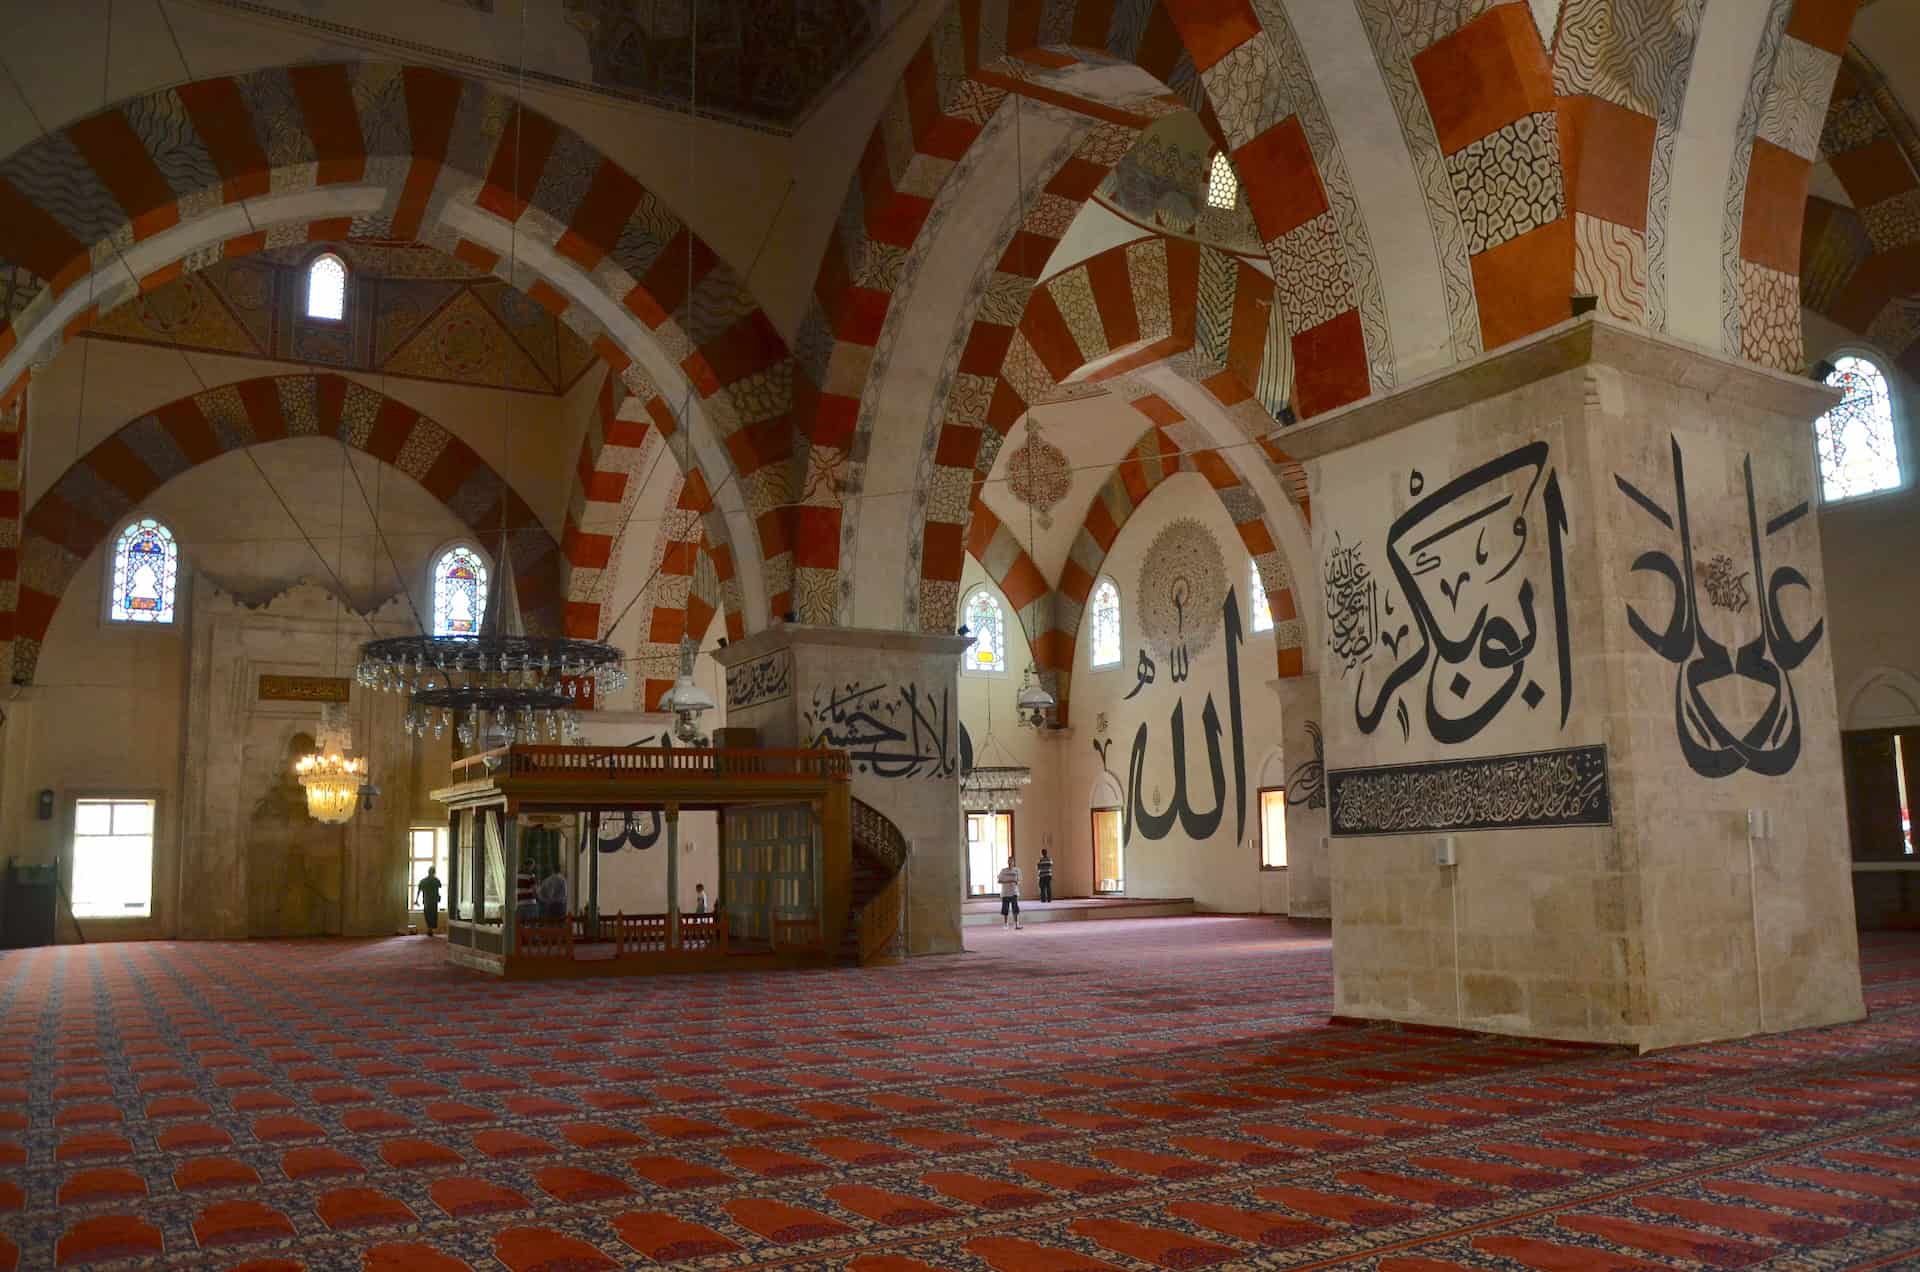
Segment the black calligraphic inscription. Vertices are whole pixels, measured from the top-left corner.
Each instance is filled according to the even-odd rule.
[[[1177,823],[1190,840],[1205,840],[1220,827],[1228,801],[1225,766],[1220,746],[1223,730],[1213,695],[1208,694],[1201,712],[1201,724],[1213,794],[1212,811],[1196,812],[1188,798],[1184,702],[1175,703],[1169,718],[1174,793],[1165,810],[1156,814],[1147,806],[1143,782],[1150,731],[1145,722],[1139,724],[1132,743],[1123,816],[1123,842],[1130,842],[1136,827],[1147,840],[1163,840]],[[1245,838],[1245,758],[1244,725],[1237,655],[1243,638],[1236,592],[1230,588],[1221,609],[1225,632],[1236,841]]]
[[[1170,655],[1170,677],[1173,683],[1184,683],[1189,677],[1191,670],[1191,660],[1189,651],[1185,643],[1181,642],[1175,646]]]
[[[1343,545],[1336,529],[1323,570],[1331,652],[1347,672],[1371,657],[1378,642],[1379,624],[1379,597],[1377,585],[1361,555],[1361,544]]]
[[[911,684],[897,687],[878,683],[849,682],[837,687],[823,686],[815,690],[812,708],[802,715],[815,744],[847,750],[857,772],[892,779],[917,777],[950,778],[971,768],[971,743],[963,727],[955,734],[950,690],[930,691]]]
[[[1815,621],[1803,635],[1792,634],[1781,611],[1781,595],[1795,588],[1811,594],[1810,580],[1799,568],[1784,564],[1767,571],[1763,550],[1766,540],[1806,516],[1810,505],[1800,502],[1761,525],[1749,456],[1744,462],[1750,571],[1761,599],[1750,637],[1744,629],[1728,640],[1716,639],[1702,615],[1698,601],[1683,457],[1677,437],[1670,436],[1673,494],[1671,511],[1625,478],[1615,474],[1619,490],[1675,537],[1678,552],[1649,550],[1634,560],[1632,570],[1660,575],[1672,589],[1672,605],[1663,627],[1654,626],[1629,604],[1628,624],[1647,646],[1675,665],[1675,731],[1683,756],[1694,771],[1707,778],[1726,777],[1743,769],[1765,776],[1782,776],[1796,765],[1801,749],[1801,717],[1791,676],[1823,638],[1824,618]],[[1742,697],[1708,689],[1731,676],[1750,682],[1765,692],[1760,708],[1744,728],[1722,715]]]
[[[1147,686],[1155,682],[1156,672],[1155,663],[1144,648],[1139,651],[1136,666],[1136,686],[1122,700],[1130,700],[1138,694]]]
[[[1707,564],[1703,581],[1707,591],[1710,605],[1736,614],[1744,612],[1749,602],[1746,582],[1750,573],[1738,571],[1731,556],[1723,553],[1716,556]]]
[[[1606,750],[1603,745],[1483,758],[1330,771],[1330,833],[1337,838],[1430,832],[1611,825],[1612,814]]]
[[[1551,618],[1558,655],[1559,721],[1566,725],[1573,695],[1564,557],[1567,514],[1556,472],[1549,468],[1548,443],[1537,441],[1487,462],[1420,499],[1390,525],[1385,551],[1402,604],[1387,590],[1380,597],[1380,619],[1372,636],[1374,653],[1385,650],[1385,671],[1373,657],[1356,658],[1342,645],[1333,650],[1350,671],[1356,666],[1355,719],[1362,732],[1372,734],[1391,708],[1405,738],[1410,739],[1412,720],[1402,693],[1425,672],[1425,726],[1435,741],[1452,745],[1473,739],[1518,696],[1530,711],[1543,703],[1548,692],[1527,669],[1541,636],[1535,582],[1519,568],[1537,520],[1544,520],[1550,570]],[[1343,597],[1355,591],[1353,566],[1330,557],[1325,575],[1340,582]],[[1352,628],[1330,623],[1334,639],[1351,641]],[[1417,472],[1409,484],[1414,495],[1425,488]]]
[[[661,835],[662,825],[659,816],[652,812],[631,811],[624,813],[616,812],[602,814],[599,821],[598,846],[602,853],[612,853],[628,847],[643,851],[656,845]]]
[[[786,699],[791,693],[791,652],[782,648],[750,662],[728,668],[726,673],[727,709],[736,710]]]
[[[1326,807],[1326,790],[1323,734],[1317,721],[1308,720],[1304,726],[1311,739],[1314,755],[1294,767],[1287,779],[1286,803],[1291,806],[1302,806],[1309,809],[1318,809]]]

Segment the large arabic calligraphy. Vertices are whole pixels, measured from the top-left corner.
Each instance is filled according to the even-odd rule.
[[[1150,728],[1144,721],[1136,729],[1129,760],[1122,842],[1130,842],[1136,827],[1142,836],[1153,841],[1165,838],[1177,824],[1189,839],[1201,842],[1218,830],[1228,805],[1227,780],[1221,748],[1222,727],[1212,693],[1208,694],[1200,717],[1213,793],[1212,810],[1196,812],[1188,797],[1184,702],[1176,702],[1169,717],[1174,792],[1165,809],[1156,813],[1148,804],[1144,781]],[[1244,838],[1246,809],[1245,790],[1245,750],[1238,656],[1243,637],[1237,595],[1230,587],[1221,608],[1225,634],[1228,697],[1236,841]],[[1145,676],[1135,692],[1149,680]]]
[[[1675,665],[1674,712],[1676,733],[1683,756],[1694,772],[1709,778],[1724,777],[1744,769],[1766,776],[1784,775],[1796,765],[1801,746],[1800,712],[1791,677],[1824,635],[1824,619],[1815,619],[1802,635],[1792,633],[1781,610],[1782,595],[1797,587],[1811,596],[1811,584],[1801,569],[1785,564],[1766,570],[1764,543],[1805,517],[1810,505],[1804,500],[1763,523],[1759,518],[1750,456],[1742,463],[1746,497],[1748,566],[1758,594],[1751,621],[1739,618],[1745,606],[1715,605],[1722,616],[1711,620],[1701,608],[1682,452],[1678,438],[1670,435],[1673,491],[1671,510],[1616,473],[1617,488],[1676,538],[1677,553],[1650,549],[1635,559],[1632,570],[1660,575],[1672,588],[1672,604],[1663,626],[1653,625],[1629,604],[1628,624],[1647,646]],[[1767,691],[1763,707],[1742,730],[1722,715],[1739,697],[1711,687],[1733,675]],[[1711,592],[1722,585],[1726,571],[1713,571],[1710,562],[1705,582]]]
[[[1355,718],[1362,732],[1371,734],[1391,709],[1405,741],[1413,730],[1406,696],[1424,672],[1425,730],[1440,744],[1458,744],[1475,738],[1517,695],[1529,710],[1538,709],[1557,680],[1560,726],[1566,725],[1573,697],[1564,554],[1568,518],[1557,473],[1549,467],[1548,444],[1541,440],[1506,453],[1426,494],[1391,523],[1384,546],[1391,579],[1376,578],[1362,559],[1362,541],[1347,545],[1337,537],[1323,567],[1328,606],[1329,653],[1355,681]],[[1551,633],[1544,633],[1557,651],[1557,678],[1540,671],[1541,599],[1525,565],[1540,522],[1545,526]],[[1409,494],[1421,496],[1426,480],[1417,470],[1409,476]]]
[[[911,684],[895,687],[882,683],[855,682],[815,688],[811,709],[803,712],[804,724],[816,743],[848,751],[857,772],[884,778],[951,778],[964,775],[972,766],[971,743],[967,730],[951,713],[951,689],[925,690]]]

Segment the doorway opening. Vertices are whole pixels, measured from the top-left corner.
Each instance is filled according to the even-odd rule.
[[[968,873],[967,896],[998,895],[997,876],[1014,851],[1013,821],[1011,812],[966,813],[966,827],[968,851]]]
[[[1113,895],[1124,893],[1124,881],[1121,808],[1096,808],[1091,811],[1092,824],[1094,893],[1098,894]]]

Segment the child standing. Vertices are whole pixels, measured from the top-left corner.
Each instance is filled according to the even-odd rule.
[[[1010,853],[1007,865],[997,876],[1001,891],[1003,927],[1010,925],[1016,930],[1020,930],[1019,908],[1020,871]]]

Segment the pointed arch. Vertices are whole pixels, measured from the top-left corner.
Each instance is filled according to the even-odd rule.
[[[286,243],[364,239],[423,242],[508,281],[572,326],[613,370],[621,399],[638,398],[647,417],[667,401],[657,384],[692,390],[687,420],[664,416],[691,430],[694,464],[712,490],[729,474],[739,483],[738,502],[704,513],[715,543],[744,537],[783,546],[773,507],[784,501],[784,472],[767,461],[784,453],[792,402],[791,358],[784,342],[738,275],[644,184],[574,132],[479,82],[430,67],[359,62],[281,67],[195,81],[120,102],[0,159],[0,222],[8,226],[0,269],[14,280],[15,309],[0,315],[0,405],[18,400],[32,368],[102,313],[191,269]],[[598,533],[569,521],[566,566],[594,570]],[[782,546],[753,556],[768,592],[782,593],[791,557]],[[598,493],[618,483],[621,471],[582,467],[580,486]],[[599,620],[590,601],[568,623],[582,634]],[[0,558],[0,586],[12,565]]]
[[[42,641],[71,580],[108,534],[164,483],[213,458],[245,447],[298,437],[332,437],[401,470],[442,502],[479,539],[499,535],[499,526],[512,526],[515,579],[529,630],[557,634],[562,626],[563,560],[558,543],[518,493],[471,448],[440,424],[394,399],[337,374],[307,374],[250,379],[222,385],[163,405],[128,422],[79,458],[38,498],[25,516],[19,558],[19,600],[12,669],[14,683],[31,683]]]
[[[993,375],[1044,264],[1082,204],[1155,114],[1189,107],[1226,147],[1282,288],[1274,309],[1295,376],[1283,397],[1302,418],[1393,386],[1404,365],[1426,371],[1567,318],[1574,252],[1563,200],[1551,65],[1526,5],[1439,6],[1365,27],[1385,75],[1324,90],[1309,64],[1307,46],[1329,35],[1295,28],[1282,5],[1210,0],[1065,0],[1044,5],[958,0],[941,15],[908,65],[863,155],[829,242],[796,350],[815,399],[802,405],[795,472],[845,471],[852,482],[875,464],[847,465],[847,454],[866,458],[879,410],[873,386],[904,294],[976,159],[1008,133],[1009,100],[1017,96],[1077,118],[1062,149],[1046,159],[1022,220],[991,246],[972,291],[992,297],[993,321],[976,322],[957,356],[959,380]],[[1334,124],[1350,93],[1401,127],[1409,207],[1376,207],[1373,215],[1408,218],[1380,240],[1372,236]],[[1416,242],[1422,230],[1448,241],[1445,266],[1420,255],[1426,297],[1393,313],[1380,252]],[[833,575],[857,505],[808,510],[793,531],[811,569]],[[1159,95],[1098,90],[1086,67],[1132,66],[1161,86]],[[969,424],[1008,428],[1016,406],[972,383],[965,400]],[[850,579],[819,605],[844,610]],[[937,549],[952,563],[959,536],[946,531]],[[1463,175],[1485,187],[1463,196]],[[1482,216],[1484,200],[1502,208],[1499,216]]]

